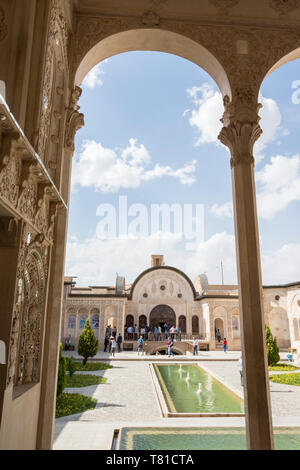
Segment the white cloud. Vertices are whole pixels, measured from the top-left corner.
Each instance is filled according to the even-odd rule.
[[[172,234],[168,237],[163,234],[155,234],[144,238],[129,237],[122,239],[114,239],[103,241],[96,238],[89,239],[82,242],[68,241],[67,248],[66,275],[78,276],[77,283],[82,286],[93,285],[114,285],[116,272],[126,277],[126,282],[131,283],[144,270],[150,267],[150,258],[152,254],[164,254],[166,264],[179,268],[189,276],[193,282],[196,275],[206,272],[210,284],[221,284],[220,262],[223,261],[224,275],[224,282],[228,284],[237,284],[235,244],[234,236],[224,232],[215,234],[205,241],[199,244],[195,252],[183,250],[179,237]],[[262,253],[262,277],[264,285],[282,284],[299,280],[300,244],[287,244],[269,253]]]
[[[279,155],[270,158],[270,163],[268,163],[260,170],[255,172],[257,191],[257,204],[258,216],[262,219],[269,220],[273,218],[279,213],[287,208],[290,203],[300,200],[300,155],[295,155],[291,157]],[[214,204],[210,209],[212,214],[219,218],[231,218],[233,215],[232,202],[228,202],[221,204]]]
[[[212,85],[205,83],[201,86],[194,86],[186,91],[191,97],[195,107],[191,112],[191,116],[189,120],[190,125],[194,127],[200,135],[195,144],[198,146],[204,143],[213,143],[220,145],[218,138],[219,133],[222,127],[221,119],[224,111],[222,96],[220,92],[216,91]],[[261,118],[260,123],[263,132],[261,136],[254,146],[254,154],[257,164],[264,158],[263,152],[268,144],[276,140],[280,132],[281,114],[276,101],[270,98],[266,98],[260,95],[259,100],[263,106],[259,113]],[[285,129],[281,134],[287,135],[289,129]],[[184,115],[186,115],[188,110],[185,110]]]
[[[214,204],[210,209],[213,215],[214,215],[219,218],[232,218],[233,216],[233,206],[232,202],[227,202],[223,204]]]
[[[217,92],[210,84],[206,83],[199,87],[195,86],[187,90],[188,93],[192,99],[195,107],[191,112],[191,116],[189,120],[190,125],[195,127],[200,136],[196,141],[196,145],[198,146],[204,143],[214,143],[218,144],[219,142],[217,138],[222,126],[220,120],[224,111],[222,97],[221,93]]]
[[[300,281],[299,269],[300,261],[300,244],[292,243],[290,244],[285,244],[276,251],[269,253],[262,253],[262,265],[263,283],[268,285],[281,284]]]
[[[278,106],[275,100],[270,98],[266,98],[261,95],[259,97],[259,102],[263,105],[259,113],[261,118],[260,125],[263,131],[262,135],[254,145],[254,152],[255,160],[257,164],[264,158],[263,152],[268,144],[274,141],[278,138],[280,129],[281,118],[281,114]]]
[[[300,200],[300,155],[294,155],[292,158],[278,155],[279,156],[271,157],[270,163],[265,165],[260,171],[256,172],[256,180],[258,184],[258,188],[257,203],[259,216],[265,219],[271,219],[279,212],[285,209],[291,202]]]
[[[90,70],[90,71],[86,76],[83,81],[82,84],[83,87],[87,87],[92,89],[98,86],[99,87],[103,86],[103,81],[100,77],[105,73],[102,69],[102,63],[100,63]]]
[[[72,173],[72,186],[73,190],[77,185],[84,187],[93,187],[104,192],[115,192],[122,188],[135,188],[139,187],[142,181],[147,181],[167,176],[178,179],[181,184],[193,184],[196,180],[194,175],[196,168],[196,160],[186,164],[181,168],[175,170],[170,166],[162,166],[157,164],[151,169],[146,169],[147,165],[151,162],[151,157],[146,147],[142,144],[138,144],[136,139],[131,138],[127,147],[122,150],[115,150],[103,147],[100,142],[90,141],[84,141],[82,153],[74,159]]]

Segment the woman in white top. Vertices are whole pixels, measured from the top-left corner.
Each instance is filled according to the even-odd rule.
[[[115,339],[114,337],[111,341],[111,352],[112,356],[115,356],[115,352],[116,350],[117,344],[115,340]]]

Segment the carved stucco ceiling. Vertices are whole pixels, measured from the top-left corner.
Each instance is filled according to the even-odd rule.
[[[146,12],[152,12],[166,19],[178,19],[190,21],[204,21],[210,18],[214,17],[225,22],[232,21],[245,24],[250,23],[270,23],[280,24],[287,17],[288,22],[296,23],[300,22],[300,0],[200,0],[119,0],[73,0],[76,14],[101,15],[128,16],[141,16]]]

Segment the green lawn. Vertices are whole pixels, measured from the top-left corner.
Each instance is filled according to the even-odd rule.
[[[269,366],[269,371],[290,371],[299,369],[299,367],[296,367],[288,363],[287,364],[279,363],[273,366]]]
[[[270,375],[269,377],[270,381],[277,383],[283,384],[300,386],[300,373],[290,373],[288,374],[280,374]]]
[[[84,396],[79,394],[62,393],[57,399],[56,406],[56,418],[57,418],[83,412],[87,410],[94,409],[97,403],[97,400],[93,398]]]
[[[79,362],[75,361],[76,369],[78,371],[89,371],[104,370],[112,368],[114,366],[105,363],[93,362],[87,362],[85,366],[83,366],[82,362]]]
[[[108,380],[105,378],[94,375],[74,374],[71,378],[67,373],[66,378],[65,387],[84,387],[92,385],[96,385],[101,384],[106,382]]]

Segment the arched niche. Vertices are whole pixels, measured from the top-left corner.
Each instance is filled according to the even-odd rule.
[[[287,314],[286,310],[281,307],[274,307],[269,313],[268,317],[269,319],[269,326],[273,335],[277,337],[277,343],[279,348],[289,348],[291,344],[290,342],[289,323]]]
[[[199,334],[199,317],[197,315],[193,315],[192,320],[192,334]]]
[[[231,89],[227,75],[222,65],[210,51],[195,41],[181,34],[162,29],[150,28],[138,28],[112,34],[95,44],[91,42],[91,46],[79,64],[76,71],[74,85],[80,85],[84,78],[91,69],[100,62],[114,55],[131,51],[151,51],[164,52],[176,55],[186,59],[198,65],[202,68],[214,79],[220,90],[223,96],[228,95],[231,100]]]

